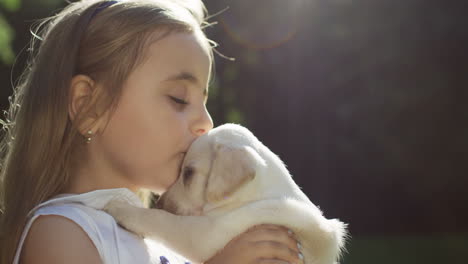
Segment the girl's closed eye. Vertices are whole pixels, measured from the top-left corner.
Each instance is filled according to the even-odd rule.
[[[184,106],[189,104],[188,102],[184,100],[173,96],[169,96],[170,99],[177,104]]]

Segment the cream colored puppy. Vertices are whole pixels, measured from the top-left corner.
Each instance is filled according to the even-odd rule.
[[[345,224],[336,219],[327,220],[321,212],[307,197],[295,183],[282,161],[256,138],[250,131],[240,125],[226,124],[213,129],[193,142],[185,157],[180,177],[161,197],[157,203],[157,209],[147,209],[134,207],[118,201],[109,202],[105,209],[123,226],[133,232],[143,236],[161,241],[168,247],[194,262],[202,263],[212,257],[232,239],[252,226],[265,223],[285,226],[291,229],[302,246],[302,252],[305,264],[331,264],[336,262],[343,247],[346,233]]]

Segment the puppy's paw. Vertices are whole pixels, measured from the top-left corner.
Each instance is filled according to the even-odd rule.
[[[121,200],[115,199],[106,204],[103,210],[112,216],[116,221],[120,225],[126,229],[135,233],[136,233],[133,227],[134,225],[136,215],[134,211],[139,209]]]
[[[121,210],[126,210],[124,209],[132,206],[128,203],[122,200],[118,199],[114,199],[112,200],[111,200],[104,206],[103,211],[104,211],[112,215],[116,214]]]

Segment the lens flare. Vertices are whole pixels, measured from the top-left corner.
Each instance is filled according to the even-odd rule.
[[[229,9],[220,16],[220,23],[222,27],[231,39],[243,46],[254,49],[269,49],[277,47],[289,41],[297,34],[301,18],[300,14],[305,0],[257,0],[253,1],[239,0],[233,2]]]

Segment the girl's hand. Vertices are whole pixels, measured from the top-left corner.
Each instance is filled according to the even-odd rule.
[[[287,228],[279,226],[266,224],[253,227],[229,242],[225,247],[204,264],[237,264],[241,263],[246,264],[270,264],[303,263],[303,258],[300,252],[300,246],[294,238],[292,233],[288,232]]]

